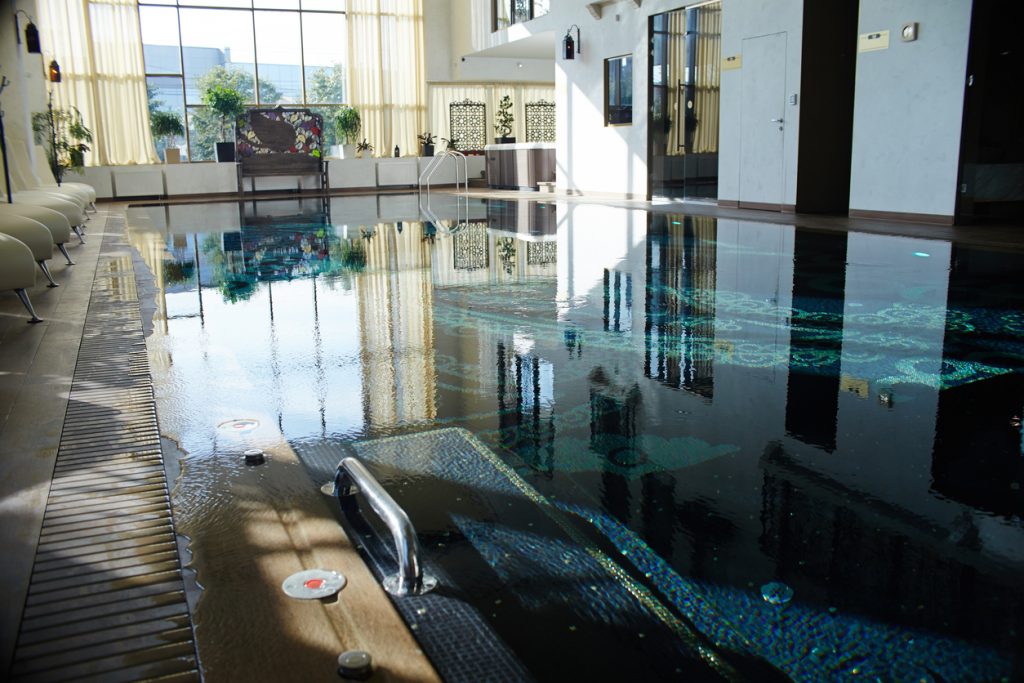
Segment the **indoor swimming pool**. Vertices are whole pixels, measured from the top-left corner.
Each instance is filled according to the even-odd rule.
[[[149,347],[162,433],[186,455],[174,495],[177,514],[201,558],[204,534],[222,540],[229,490],[249,475],[236,455],[245,447],[284,443],[302,463],[276,491],[317,490],[345,454],[361,458],[408,513],[419,534],[425,565],[444,587],[433,594],[394,602],[437,669],[447,680],[620,680],[1009,681],[1024,677],[1024,254],[928,239],[839,231],[576,203],[478,200],[438,194],[427,207],[414,194],[334,198],[325,214],[319,200],[135,207],[127,212],[132,242],[152,272],[156,293]],[[377,522],[345,521],[378,574],[392,560]],[[229,583],[201,570],[197,579],[211,594]]]

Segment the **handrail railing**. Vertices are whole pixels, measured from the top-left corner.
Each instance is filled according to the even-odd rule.
[[[459,192],[460,183],[459,180],[459,159],[462,160],[463,181],[462,185],[465,191],[468,192],[468,161],[466,155],[456,150],[447,149],[441,155],[435,155],[428,165],[419,176],[418,184],[421,191],[425,183],[428,195],[430,191],[430,179],[446,158],[453,158],[455,165],[455,184],[456,192]]]
[[[394,540],[400,571],[395,575],[386,577],[383,583],[384,589],[395,596],[416,595],[428,592],[436,586],[436,579],[423,573],[419,558],[420,553],[416,532],[408,516],[358,459],[346,456],[338,464],[335,477],[335,494],[339,500],[356,494],[355,486],[366,497],[372,508],[385,522]]]

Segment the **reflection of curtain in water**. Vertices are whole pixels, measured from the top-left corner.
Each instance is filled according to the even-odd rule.
[[[713,356],[716,272],[715,220],[709,217],[683,217],[666,216],[663,238],[649,245],[648,264],[659,263],[656,268],[651,266],[649,276],[653,286],[647,291],[646,334],[644,374],[674,388],[683,388],[706,398],[713,396]]]
[[[668,15],[668,56],[669,72],[668,105],[672,122],[669,135],[668,155],[681,155],[685,153],[686,119],[691,116],[694,122],[691,153],[714,153],[718,152],[721,40],[721,3],[712,3],[693,9],[673,12]],[[691,112],[687,111],[682,89],[678,85],[687,80],[687,40],[695,41],[693,70],[689,77],[692,81],[694,106]],[[696,13],[696,34],[687,35],[687,21],[689,12]]]
[[[434,418],[436,414],[432,301],[429,246],[422,241],[422,225],[408,222],[400,235],[391,224],[377,226],[373,237],[366,241],[366,271],[357,280],[364,400],[367,423],[375,427]]]

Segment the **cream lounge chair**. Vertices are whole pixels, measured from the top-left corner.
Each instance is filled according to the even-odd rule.
[[[72,231],[78,236],[82,243],[84,243],[83,228],[86,218],[84,211],[78,204],[57,196],[36,192],[13,192],[14,205],[22,204],[32,206],[41,206],[58,212],[65,216],[71,226]],[[7,196],[0,192],[0,202],[7,203]]]
[[[58,187],[46,157],[45,149],[39,145],[35,145],[34,165],[35,175],[39,182],[39,187],[46,188]],[[60,187],[66,187],[82,193],[87,199],[90,207],[95,212],[96,190],[90,185],[85,183],[62,180]]]
[[[66,243],[69,239],[72,231],[70,223],[64,215],[57,211],[45,207],[26,204],[16,204],[2,203],[0,207],[0,214],[7,212],[33,219],[41,223],[50,231],[54,243],[65,257],[68,265],[75,265],[66,249]]]
[[[29,218],[9,213],[0,214],[0,233],[16,238],[25,244],[31,251],[32,258],[38,265],[50,283],[50,288],[59,286],[53,278],[46,263],[52,256],[53,246],[53,241],[51,233],[43,224]]]
[[[52,182],[48,185],[45,180],[41,181],[36,178],[26,146],[22,141],[13,140],[8,144],[12,186],[15,192],[21,191],[44,192],[62,197],[80,205],[83,211],[90,205],[89,193],[71,186],[58,186],[52,179],[52,173],[45,177]]]
[[[13,237],[0,233],[0,290],[13,289],[31,316],[30,323],[43,322],[37,315],[26,292],[26,288],[34,286],[35,282],[35,271],[32,251],[24,243]]]

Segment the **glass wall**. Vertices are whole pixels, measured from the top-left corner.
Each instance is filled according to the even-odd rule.
[[[345,88],[347,44],[344,4],[341,0],[138,0],[150,111],[168,111],[180,115],[187,136],[170,139],[171,146],[185,145],[184,155],[193,161],[213,160],[215,143],[222,138],[218,118],[202,104],[203,91],[216,84],[236,88],[251,106],[309,107],[325,117],[325,145],[336,144],[331,120],[338,106],[348,99]],[[167,141],[162,139],[156,143],[161,154]]]
[[[650,22],[650,46],[652,58],[650,64],[651,102],[648,125],[651,155],[649,162],[651,192],[654,197],[717,198],[721,37],[721,3],[717,1],[652,16]]]

